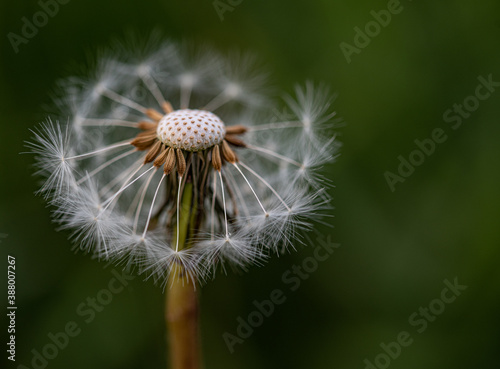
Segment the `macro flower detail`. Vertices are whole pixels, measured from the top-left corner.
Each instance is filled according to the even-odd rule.
[[[224,124],[215,114],[205,111],[184,109],[173,111],[168,106],[165,110],[166,115],[160,119],[156,128],[159,141],[168,146],[174,148],[179,148],[188,151],[199,151],[213,147],[219,144],[223,141],[226,132]]]
[[[34,139],[28,145],[35,154],[38,173],[46,177],[40,191],[54,207],[54,217],[63,229],[71,229],[76,249],[91,253],[99,259],[115,260],[163,283],[173,275],[186,274],[193,281],[206,279],[219,267],[244,267],[264,261],[269,254],[285,252],[297,242],[299,231],[310,227],[310,219],[321,215],[321,211],[328,208],[327,180],[317,170],[333,160],[339,146],[332,131],[340,122],[330,108],[332,98],[325,87],[309,82],[295,90],[296,97],[286,96],[287,115],[279,117],[266,91],[266,75],[260,72],[253,57],[240,55],[225,58],[209,49],[189,54],[186,47],[168,42],[148,48],[138,56],[119,51],[98,61],[95,73],[88,77],[71,77],[60,83],[60,96],[56,101],[61,113],[34,131]]]

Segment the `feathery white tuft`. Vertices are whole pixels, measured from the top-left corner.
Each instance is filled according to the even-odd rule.
[[[311,81],[295,89],[296,97],[286,96],[286,108],[273,108],[266,87],[268,75],[260,71],[255,56],[236,52],[227,58],[207,47],[196,49],[186,44],[179,45],[155,39],[142,48],[135,41],[128,45],[115,45],[116,54],[106,53],[95,64],[95,71],[86,77],[71,77],[59,84],[62,96],[56,100],[63,121],[69,113],[69,125],[62,125],[49,120],[34,131],[33,141],[28,145],[36,158],[37,173],[46,178],[39,192],[55,207],[54,217],[63,229],[71,229],[76,249],[93,254],[96,258],[110,260],[164,284],[170,276],[185,273],[193,282],[210,278],[217,269],[243,269],[264,262],[270,254],[286,252],[301,242],[301,233],[311,228],[313,220],[320,220],[329,210],[327,192],[331,179],[323,174],[321,168],[334,160],[340,146],[332,131],[340,122],[331,109],[332,97],[323,85],[315,86]],[[179,249],[180,220],[187,212],[194,212],[190,219],[197,227],[185,249]],[[205,109],[207,116],[217,117],[217,127],[209,125],[215,122],[199,122],[177,128],[173,119],[191,115]],[[200,130],[192,139],[200,144],[170,144],[167,135],[181,140],[188,139],[199,123]],[[198,201],[186,208],[182,198],[188,186],[195,188],[193,194]],[[140,50],[134,53],[126,51],[131,45]]]

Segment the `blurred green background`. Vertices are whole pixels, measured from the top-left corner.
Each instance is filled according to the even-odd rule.
[[[107,286],[114,269],[80,254],[72,254],[66,232],[56,232],[44,201],[32,194],[37,188],[30,155],[20,155],[31,128],[44,119],[54,81],[67,74],[69,64],[85,62],[87,56],[130,30],[147,35],[155,27],[174,40],[207,41],[222,51],[235,48],[256,52],[270,69],[276,87],[290,93],[295,83],[308,79],[327,82],[338,95],[335,108],[348,124],[340,130],[343,149],[337,162],[323,170],[334,182],[332,228],[320,227],[310,235],[312,245],[328,240],[340,244],[329,259],[322,262],[294,292],[282,280],[283,274],[313,254],[312,246],[269,262],[242,275],[219,276],[201,290],[205,368],[366,368],[365,358],[383,368],[499,368],[500,351],[499,234],[500,206],[500,87],[478,105],[455,131],[443,118],[444,113],[475,93],[479,75],[500,82],[500,3],[496,1],[401,1],[399,13],[348,63],[339,46],[343,41],[354,46],[355,26],[363,29],[373,18],[370,12],[388,8],[387,1],[257,1],[243,0],[219,17],[212,1],[121,1],[71,0],[15,54],[6,34],[21,33],[22,17],[30,18],[41,9],[36,0],[4,1],[0,2],[0,91],[1,123],[0,238],[1,301],[6,306],[6,278],[7,254],[17,257],[17,355],[15,364],[6,360],[5,349],[1,359],[10,369],[22,364],[32,369],[33,348],[41,352],[49,341],[48,334],[63,331],[66,324],[75,320],[82,332],[48,362],[47,368],[165,368],[162,289],[136,278],[87,324],[77,312],[78,306]],[[235,335],[239,316],[245,319],[255,308],[252,302],[267,299],[273,289],[282,289],[287,299],[231,354],[221,337],[225,331]],[[448,140],[436,145],[435,152],[392,192],[383,175],[387,171],[397,174],[400,154],[407,159],[419,140],[429,138],[436,127],[444,131]],[[439,301],[445,279],[469,286],[420,333],[408,318],[421,307],[442,310]],[[402,330],[409,333],[413,342],[387,363],[380,344],[395,341]],[[1,321],[2,342],[7,340],[5,314]]]

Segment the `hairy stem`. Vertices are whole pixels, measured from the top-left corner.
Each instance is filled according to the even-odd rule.
[[[166,289],[166,295],[165,316],[167,325],[170,367],[172,369],[197,369],[201,367],[201,352],[199,326],[199,302],[196,288],[196,280],[180,266],[173,268]],[[193,188],[191,183],[186,183],[182,196],[179,218],[179,251],[188,247],[194,231],[191,220],[196,210],[196,203],[193,199]],[[176,239],[176,234],[173,239]]]

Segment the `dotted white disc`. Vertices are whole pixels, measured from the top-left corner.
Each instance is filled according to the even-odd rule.
[[[157,132],[158,138],[165,144],[173,148],[178,148],[189,151],[200,151],[215,146],[223,141],[225,134],[225,125],[219,117],[209,111],[185,109],[181,109],[172,112],[162,117],[158,125]]]

